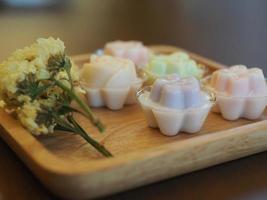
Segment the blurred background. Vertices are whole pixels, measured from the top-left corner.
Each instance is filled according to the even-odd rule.
[[[16,49],[32,43],[36,38],[52,36],[61,38],[65,43],[69,54],[78,54],[92,51],[103,46],[106,42],[117,39],[128,40],[142,40],[146,45],[155,44],[166,44],[178,46],[195,52],[225,64],[229,65],[242,63],[251,66],[263,67],[267,73],[267,55],[266,57],[267,35],[267,1],[261,0],[225,0],[223,1],[215,0],[126,0],[16,0],[0,0],[0,61]]]
[[[266,54],[267,40],[267,0],[261,0],[136,0],[0,0],[0,61],[6,57],[17,48],[21,48],[34,42],[37,38],[50,36],[61,38],[65,43],[69,54],[78,54],[93,51],[102,47],[106,42],[118,39],[127,40],[142,40],[146,45],[159,44],[165,44],[178,46],[197,53],[225,64],[230,65],[242,63],[251,67],[262,67],[267,75],[267,58]],[[266,152],[260,154],[179,177],[129,192],[112,199],[154,199],[162,199],[166,197],[174,199],[208,199],[236,199],[266,199],[267,192],[266,167]],[[14,197],[21,197],[18,199],[53,199],[49,192],[45,190],[7,145],[0,138],[0,199],[14,199]]]

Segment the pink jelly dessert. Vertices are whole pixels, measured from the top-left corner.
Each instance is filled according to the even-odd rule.
[[[200,85],[197,79],[193,77],[184,78],[180,78],[177,76],[169,76],[162,79],[157,79],[154,83],[150,89],[146,88],[139,92],[137,96],[143,110],[145,114],[147,120],[150,127],[159,127],[160,130],[164,135],[171,136],[178,134],[179,131],[194,133],[200,130],[207,116],[212,105],[212,103],[209,99],[209,95],[200,89]]]
[[[149,51],[141,42],[135,41],[114,41],[106,44],[104,48],[104,53],[108,55],[111,55],[117,57],[129,59],[133,61],[138,69],[142,68],[148,63],[149,55]]]
[[[235,120],[241,117],[249,119],[256,119],[260,117],[264,110],[266,105],[267,89],[265,81],[264,75],[261,69],[257,68],[251,68],[249,69],[245,66],[241,65],[237,65],[231,67],[227,69],[222,69],[217,71],[212,74],[211,79],[209,85],[216,94],[217,101],[216,105],[213,110],[213,111],[221,113],[224,118],[230,120]]]

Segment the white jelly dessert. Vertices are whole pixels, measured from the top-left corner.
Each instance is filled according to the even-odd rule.
[[[165,135],[169,136],[173,136],[177,134],[181,131],[192,133],[198,132],[201,128],[208,114],[213,103],[210,100],[209,94],[201,90],[199,82],[195,77],[180,78],[176,75],[172,75],[161,79],[157,79],[151,87],[145,88],[137,93],[138,100],[144,112],[149,126],[154,128],[159,127],[160,131]]]
[[[203,67],[198,64],[195,60],[191,59],[187,53],[183,52],[175,52],[175,53],[168,55],[155,55],[151,56],[151,57],[148,64],[145,68],[145,72],[147,73],[149,80],[150,78],[153,83],[153,79],[163,77],[169,74],[173,74],[173,73],[177,74],[181,77],[188,77],[193,76],[199,78],[201,78],[204,72],[204,71]]]
[[[265,80],[264,75],[262,70],[258,68],[252,68],[248,69],[245,65],[236,65],[229,68],[225,69],[218,70],[212,74],[209,85],[215,93],[217,100],[216,106],[214,107],[213,111],[220,112],[225,119],[230,120],[235,120],[241,117],[249,119],[256,119],[260,117],[264,110],[266,106],[267,94],[267,89]]]
[[[106,106],[110,109],[115,110],[121,109],[124,104],[131,104],[135,102],[135,94],[137,90],[141,87],[142,83],[141,79],[137,78],[134,64],[131,60],[109,56],[105,55],[101,56],[92,55],[89,63],[85,63],[81,70],[80,75],[80,79],[87,93],[87,97],[89,105],[93,107],[97,107]]]
[[[149,52],[148,48],[144,46],[142,42],[136,41],[114,41],[106,44],[104,48],[104,53],[108,55],[111,55],[117,57],[129,59],[133,61],[138,69],[140,69],[144,67],[148,62],[149,58]]]

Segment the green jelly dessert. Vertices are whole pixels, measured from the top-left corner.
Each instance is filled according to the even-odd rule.
[[[199,65],[196,61],[190,58],[189,55],[183,52],[175,52],[175,53],[168,55],[152,55],[147,65],[144,70],[147,76],[149,82],[153,81],[154,79],[165,76],[169,74],[177,74],[181,77],[186,77],[193,76],[197,78],[201,78],[203,76],[204,72],[204,71],[203,67]]]

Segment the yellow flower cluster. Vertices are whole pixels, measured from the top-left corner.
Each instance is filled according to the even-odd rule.
[[[16,50],[13,54],[0,64],[0,96],[2,104],[13,109],[16,113],[19,120],[31,133],[37,135],[52,132],[55,124],[51,124],[48,128],[43,123],[39,125],[36,121],[37,115],[41,108],[41,104],[47,107],[53,107],[57,101],[56,96],[61,94],[63,90],[52,88],[46,93],[52,93],[51,98],[32,100],[29,96],[20,94],[19,96],[17,92],[19,90],[18,86],[21,82],[25,81],[28,75],[32,74],[36,80],[41,80],[50,78],[51,75],[47,67],[49,58],[58,55],[65,55],[65,48],[64,43],[60,40],[51,37],[47,39],[39,38],[37,42],[28,47],[22,49]],[[56,79],[59,80],[67,77],[67,73],[63,71],[57,74]],[[78,77],[72,67],[72,70],[73,78]],[[14,100],[17,102],[14,107]]]
[[[74,117],[74,113],[80,113],[90,120],[92,124],[102,132],[104,131],[104,126],[101,121],[97,118],[86,104],[82,100],[77,93],[83,91],[79,86],[78,77],[79,79],[78,71],[71,59],[65,54],[65,48],[64,44],[61,40],[52,38],[46,39],[39,39],[32,45],[16,51],[8,58],[0,64],[0,108],[4,108],[9,113],[14,114],[24,127],[29,130],[32,134],[36,135],[52,133],[55,131],[62,131],[79,134],[83,138],[96,149],[105,156],[111,157],[112,155],[105,147],[89,136],[85,130],[81,127]],[[73,100],[85,112],[81,112],[71,106]]]
[[[19,107],[16,109],[18,117],[23,125],[29,129],[32,133],[37,134],[41,132],[46,133],[48,132],[47,128],[42,124],[41,126],[36,123],[35,120],[37,116],[37,112],[40,110],[40,106],[39,102],[35,100],[36,101],[31,102],[31,100],[28,96],[22,95],[20,96],[19,97],[20,101],[22,101],[24,102],[22,106],[23,107]]]
[[[17,50],[9,57],[5,61],[0,64],[0,92],[4,91],[8,91],[12,93],[16,92],[17,88],[17,82],[23,81],[26,75],[30,73],[35,74],[38,79],[42,79],[49,78],[49,73],[46,67],[48,59],[52,55],[56,55],[60,53],[64,53],[65,48],[64,44],[61,40],[52,38],[44,39],[42,38],[37,40],[37,42],[28,47],[21,49]]]

